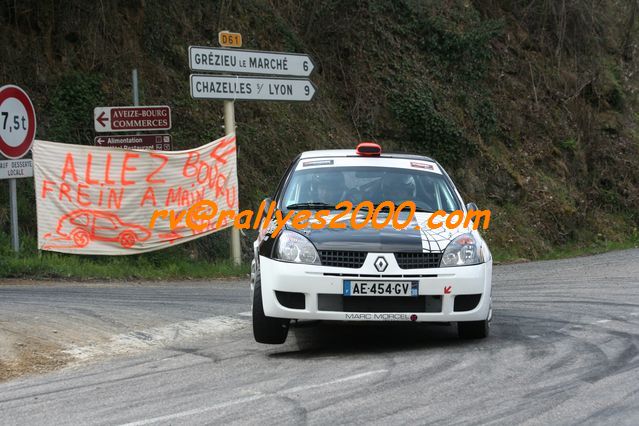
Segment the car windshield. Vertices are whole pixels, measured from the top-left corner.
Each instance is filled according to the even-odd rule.
[[[327,167],[296,171],[287,185],[281,203],[282,208],[329,209],[344,200],[351,201],[355,205],[363,201],[370,201],[375,205],[385,201],[391,201],[397,205],[405,201],[414,201],[419,211],[431,211],[442,210],[449,212],[460,209],[459,202],[453,190],[442,174],[404,168],[371,167],[353,166],[351,167]]]

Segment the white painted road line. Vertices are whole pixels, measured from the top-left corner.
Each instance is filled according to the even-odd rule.
[[[243,312],[237,314],[240,316],[247,317],[252,317],[252,312],[248,311],[247,312]]]
[[[599,320],[594,323],[606,323],[612,321],[609,319],[602,319],[604,320]]]
[[[285,394],[298,392],[315,388],[332,385],[365,377],[372,375],[384,373],[389,371],[384,369],[380,370],[371,371],[354,375],[339,379],[323,383],[296,387],[281,391],[278,392],[278,394]]]
[[[271,396],[293,393],[321,387],[333,385],[359,379],[373,375],[389,372],[387,369],[366,372],[322,383],[296,387],[287,389],[270,394],[260,394],[216,404],[212,406],[198,408],[181,412],[124,424],[120,426],[141,426],[190,416],[200,414],[214,410],[245,403],[265,398]]]

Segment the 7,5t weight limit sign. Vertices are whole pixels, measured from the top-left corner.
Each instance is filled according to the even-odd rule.
[[[230,76],[202,75],[191,74],[190,78],[191,96],[196,99],[252,100],[277,101],[310,101],[314,96],[316,89],[312,82],[307,79],[295,79],[260,77]]]
[[[34,108],[27,94],[19,87],[12,85],[6,85],[0,88],[0,153],[11,159],[16,159],[25,155],[30,149],[35,135],[36,121]]]

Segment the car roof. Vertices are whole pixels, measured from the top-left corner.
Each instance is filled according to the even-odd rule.
[[[354,149],[336,149],[334,150],[317,150],[304,152],[300,155],[300,159],[318,158],[337,157],[359,157]],[[403,153],[383,153],[379,156],[382,158],[398,158],[420,160],[435,162],[432,158],[420,155]],[[365,158],[371,158],[370,156]]]

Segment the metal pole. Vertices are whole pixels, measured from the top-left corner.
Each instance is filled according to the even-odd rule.
[[[241,257],[240,236],[239,229],[232,227],[231,230],[231,246],[230,255],[235,265],[241,265]],[[225,100],[224,103],[224,119],[225,133],[228,134],[233,133],[235,130],[234,101]]]
[[[138,80],[138,74],[137,69],[133,69],[132,72],[132,86],[133,102],[134,106],[139,106],[139,101]]]
[[[12,246],[15,252],[19,252],[19,245],[18,222],[17,199],[16,179],[9,179],[10,195],[10,213],[12,236]]]

